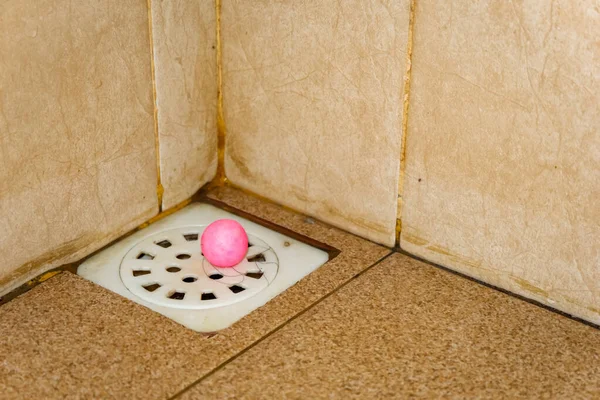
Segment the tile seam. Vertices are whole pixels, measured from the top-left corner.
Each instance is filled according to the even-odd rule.
[[[226,127],[224,117],[223,87],[222,66],[222,48],[221,25],[221,11],[222,7],[221,0],[215,0],[216,26],[216,42],[217,94],[217,158],[217,171],[215,177],[212,182],[213,186],[221,186],[228,182],[225,171],[225,151]]]
[[[160,145],[158,123],[157,92],[155,72],[154,45],[153,33],[152,6],[152,0],[147,0],[148,14],[148,21],[150,48],[151,79],[152,83],[153,107],[154,134],[155,144],[155,153],[156,163],[157,181],[156,190],[159,213],[162,212],[164,188],[162,184],[160,160]]]
[[[171,400],[176,399],[203,381],[217,372],[236,359],[261,343],[265,340],[273,335],[293,321],[299,318],[347,285],[368,271],[384,261],[397,252],[391,251],[354,275],[312,303],[253,342],[217,366],[168,399]]]
[[[403,98],[403,109],[401,135],[401,145],[399,173],[397,214],[396,233],[396,244],[399,245],[400,241],[400,234],[402,226],[402,218],[404,186],[406,163],[406,142],[408,127],[409,104],[412,69],[413,39],[413,35],[415,19],[416,0],[411,0],[410,5],[408,35],[407,40],[406,63],[404,79]]]

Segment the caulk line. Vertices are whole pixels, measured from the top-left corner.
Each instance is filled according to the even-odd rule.
[[[392,251],[353,276],[339,286],[287,320],[279,325],[263,336],[210,371],[168,399],[172,400],[177,398],[195,386],[222,369],[248,351],[255,347],[293,321],[299,318],[319,304],[343,288],[351,282],[358,278],[371,269],[381,263],[394,254],[397,254],[393,251]]]

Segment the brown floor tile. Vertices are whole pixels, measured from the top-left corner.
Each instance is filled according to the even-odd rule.
[[[277,206],[252,198],[232,189],[224,189],[213,196],[231,205],[342,250],[338,256],[262,307],[227,329],[210,338],[191,331],[149,310],[70,273],[60,274],[0,308],[0,398],[62,398],[66,396],[78,398],[163,399],[175,394],[294,316],[387,254],[390,250],[336,229],[284,210]]]
[[[399,254],[394,254],[333,294],[183,394],[182,398],[248,399],[267,398],[425,398],[600,398],[600,331],[469,280]]]

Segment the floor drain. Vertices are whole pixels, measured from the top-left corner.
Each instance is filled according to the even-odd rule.
[[[219,268],[212,265],[203,257],[197,236],[204,226],[192,227],[188,226],[159,232],[143,239],[130,249],[121,262],[120,275],[123,282],[129,291],[149,302],[163,306],[193,309],[216,307],[235,303],[251,297],[265,288],[275,279],[278,269],[278,259],[271,247],[256,236],[249,235],[249,245],[246,258],[233,268]],[[208,304],[203,297],[207,292],[216,297]],[[140,258],[139,254],[152,254],[153,258]],[[161,285],[149,291],[149,285]],[[199,233],[190,234],[191,229],[195,229]]]
[[[252,311],[260,307],[326,262],[329,257],[326,252],[210,205],[195,203],[121,240],[86,260],[78,269],[78,274],[129,299],[158,312],[196,331],[213,332],[227,327]],[[213,267],[203,256],[200,245],[202,233],[206,226],[215,220],[224,218],[234,219],[241,223],[249,234],[249,245],[246,257],[238,266],[226,269]]]

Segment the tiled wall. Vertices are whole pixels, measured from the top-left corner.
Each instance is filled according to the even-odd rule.
[[[228,179],[234,184],[378,242],[390,245],[394,244],[402,110],[402,94],[408,26],[408,1],[350,1],[332,2],[323,0],[281,1],[261,0],[255,1],[225,0],[222,11],[224,111],[226,129],[226,149],[225,168]]]
[[[600,323],[600,50],[599,41],[600,7],[596,1],[519,2],[498,0],[482,2],[417,2],[415,21],[403,200],[401,246],[407,251],[591,321]]]
[[[226,147],[225,172],[231,183],[383,244],[393,245],[397,215],[402,220],[401,247],[409,252],[600,324],[600,139],[599,135],[600,49],[597,39],[600,9],[592,0],[519,3],[499,0],[477,3],[417,2],[413,23],[409,28],[409,1],[222,1],[222,61]],[[215,175],[217,159],[216,3],[152,0],[150,14],[147,3],[133,0],[88,2],[6,0],[0,4],[0,259],[0,287],[84,256],[160,212],[186,199]],[[409,31],[414,34],[408,119],[402,119]],[[396,214],[399,181],[403,208]],[[400,154],[406,157],[399,180]],[[401,153],[402,134],[407,144]]]
[[[62,0],[22,1],[6,0],[0,3],[0,257],[0,293],[47,269],[78,259],[131,229],[159,212],[157,153],[159,147],[164,209],[184,200],[214,175],[216,155],[215,111],[216,103],[214,2],[153,2],[153,18],[159,131],[155,127],[149,15],[147,2],[134,0],[115,1],[107,0],[70,2]]]
[[[158,122],[161,182],[164,189],[163,208],[167,209],[188,198],[215,176],[217,164],[216,106],[217,92],[216,59],[216,19],[215,4],[213,0],[188,1],[184,0],[152,0],[152,15]]]

